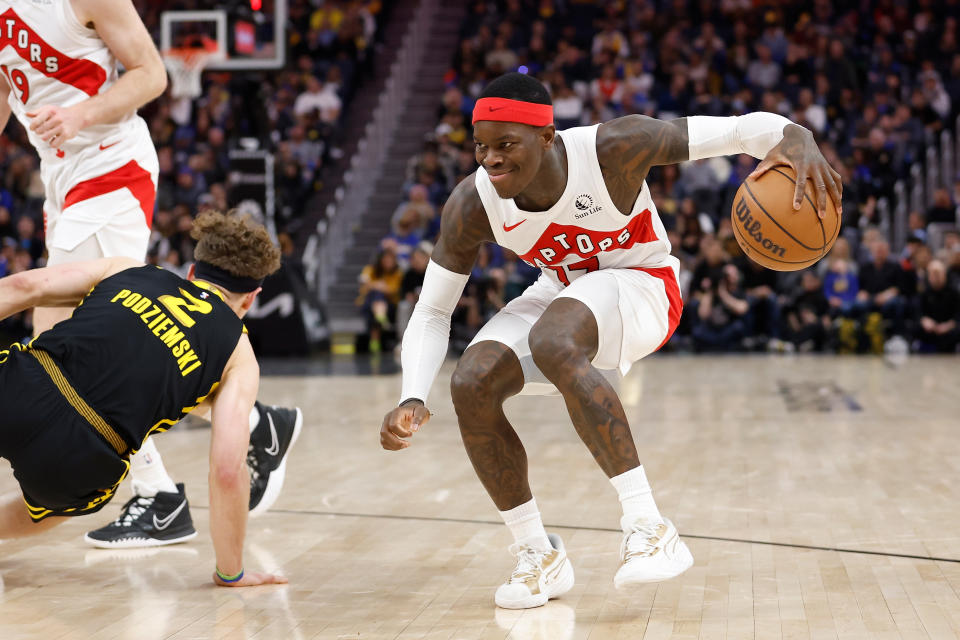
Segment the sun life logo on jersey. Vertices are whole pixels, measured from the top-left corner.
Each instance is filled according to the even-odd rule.
[[[579,210],[573,215],[577,220],[602,210],[602,205],[594,206],[594,201],[591,195],[587,194],[579,194],[575,201],[575,207]]]

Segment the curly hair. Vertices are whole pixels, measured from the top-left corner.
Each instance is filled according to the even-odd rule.
[[[191,235],[198,243],[194,253],[196,259],[209,263],[238,277],[261,279],[277,271],[280,266],[280,250],[272,241],[265,227],[246,216],[241,216],[231,212],[225,214],[217,211],[207,211],[202,213],[194,220]]]

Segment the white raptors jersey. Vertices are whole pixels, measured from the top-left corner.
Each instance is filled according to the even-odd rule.
[[[95,31],[81,24],[74,13],[69,0],[0,0],[0,71],[11,88],[8,100],[14,114],[27,131],[30,140],[40,155],[43,165],[55,164],[59,161],[80,161],[76,156],[86,150],[104,151],[114,146],[127,148],[126,154],[120,149],[112,149],[111,158],[132,157],[130,151],[150,142],[148,129],[142,119],[132,113],[121,122],[87,127],[56,150],[29,130],[30,120],[26,114],[44,105],[67,107],[104,92],[118,79],[117,60]],[[106,170],[111,170],[110,161],[105,158]],[[86,156],[84,163],[96,159]]]
[[[513,251],[528,264],[539,267],[555,283],[566,285],[586,273],[606,268],[652,268],[670,266],[676,273],[679,264],[670,254],[671,248],[667,235],[645,182],[629,214],[620,213],[607,191],[597,156],[596,137],[599,125],[557,131],[565,147],[567,163],[567,184],[560,200],[545,212],[530,212],[519,209],[513,199],[500,199],[482,166],[476,171],[475,182],[497,243]]]

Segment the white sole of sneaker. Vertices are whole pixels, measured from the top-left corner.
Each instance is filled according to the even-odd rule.
[[[186,542],[193,539],[199,534],[195,531],[190,534],[176,538],[166,539],[145,538],[125,539],[114,541],[110,541],[98,540],[89,536],[89,534],[84,534],[84,541],[88,544],[96,548],[105,549],[129,549],[164,546]]]
[[[677,544],[677,552],[676,561],[668,570],[657,574],[621,576],[619,570],[614,579],[614,584],[617,589],[627,586],[638,584],[645,584],[661,582],[671,579],[680,575],[692,567],[694,563],[694,559],[689,549],[683,541],[679,540]]]
[[[293,435],[282,460],[280,464],[270,475],[264,494],[256,507],[249,511],[249,517],[254,518],[261,515],[271,508],[278,498],[283,486],[285,475],[285,467],[290,452],[299,436],[302,429],[303,421],[303,416],[300,408],[296,408],[297,417],[295,422]]]
[[[572,589],[575,583],[575,574],[568,558],[557,581],[550,585],[548,589],[538,594],[516,600],[508,600],[501,598],[496,598],[495,602],[498,607],[506,609],[526,609],[538,607],[545,605],[551,599],[556,598],[566,593]]]

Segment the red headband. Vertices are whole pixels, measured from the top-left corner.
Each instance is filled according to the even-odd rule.
[[[479,121],[492,121],[511,122],[540,127],[553,124],[553,109],[551,104],[540,104],[496,97],[480,98],[474,107],[472,123],[475,124]]]

